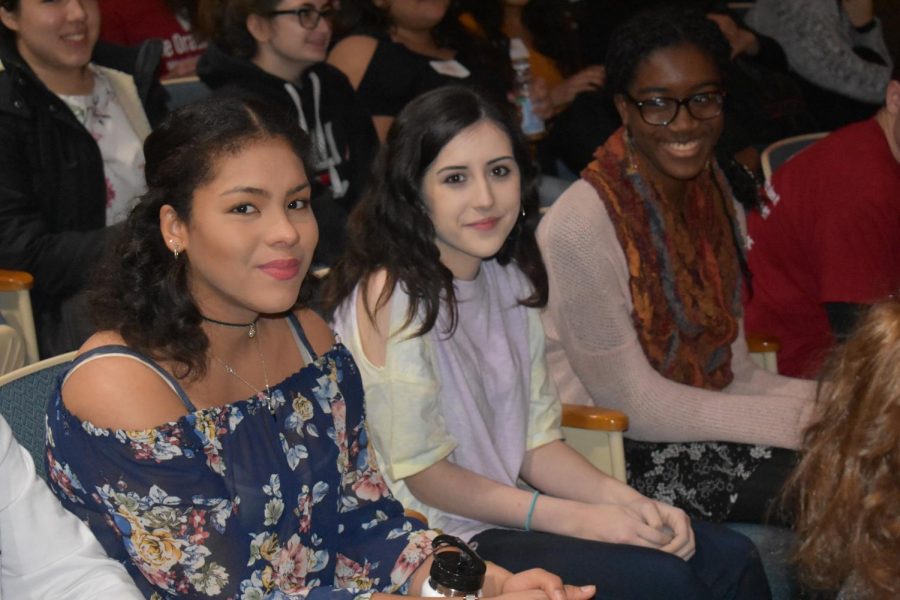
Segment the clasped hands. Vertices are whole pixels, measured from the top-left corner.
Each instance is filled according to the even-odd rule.
[[[585,539],[591,539],[612,543],[636,545],[659,550],[676,555],[685,560],[689,560],[695,552],[695,541],[689,518],[681,509],[644,497],[640,496],[625,502],[614,504],[583,504],[575,517],[578,521],[571,535]]]

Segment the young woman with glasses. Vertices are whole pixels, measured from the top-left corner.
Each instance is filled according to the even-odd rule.
[[[312,140],[313,182],[313,203],[322,233],[322,242],[317,250],[316,262],[330,264],[341,252],[345,217],[358,199],[379,143],[371,119],[344,75],[335,68],[324,63],[331,36],[331,20],[335,12],[330,0],[205,0],[200,3],[201,28],[210,39],[210,43],[198,66],[198,76],[218,93],[235,93],[263,98],[295,117]]]
[[[715,24],[698,13],[658,9],[634,17],[615,31],[606,63],[608,84],[624,126],[595,153],[595,159],[543,219],[537,234],[549,272],[550,297],[544,316],[550,372],[564,402],[610,406],[627,412],[630,420],[626,450],[630,483],[647,495],[676,504],[696,518],[761,521],[795,460],[800,433],[812,410],[813,383],[768,374],[750,361],[742,328],[741,297],[745,273],[743,216],[713,155],[723,127],[723,105],[728,100],[721,76],[730,48]]]

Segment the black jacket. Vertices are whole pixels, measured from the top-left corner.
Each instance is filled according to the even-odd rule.
[[[314,174],[310,175],[313,183],[313,207],[320,229],[320,240],[316,255],[316,261],[331,265],[343,247],[343,229],[347,215],[357,202],[366,184],[379,143],[370,115],[363,107],[346,77],[337,69],[325,63],[316,64],[305,71],[296,85],[263,71],[251,61],[231,55],[211,42],[198,64],[198,76],[217,94],[235,94],[263,99],[294,115],[310,136]]]
[[[107,234],[105,219],[107,193],[102,159],[97,144],[89,133],[77,120],[65,103],[47,88],[21,58],[10,40],[0,37],[0,193],[0,268],[30,271],[36,278],[32,298],[39,335],[43,322],[49,319],[58,320],[59,304],[82,289],[103,251]],[[161,49],[154,44],[137,49],[118,52],[102,47],[95,54],[96,64],[107,66],[104,56],[113,56],[120,60],[134,56],[132,75],[148,116],[160,117],[166,94],[153,80]]]

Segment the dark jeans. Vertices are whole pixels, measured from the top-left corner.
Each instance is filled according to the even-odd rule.
[[[772,597],[757,549],[745,536],[718,525],[693,521],[696,540],[696,554],[686,562],[674,555],[642,547],[591,541],[545,533],[516,530],[491,529],[474,536],[471,541],[481,556],[513,572],[539,567],[558,575],[568,584],[581,585],[594,584],[597,588],[596,599],[611,600],[665,599],[670,600],[737,599],[758,600]]]

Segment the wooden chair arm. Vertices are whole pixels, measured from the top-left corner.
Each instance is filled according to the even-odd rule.
[[[620,432],[628,429],[628,416],[616,410],[584,405],[563,404],[562,419],[562,426],[567,427],[599,431]]]
[[[780,342],[777,337],[756,332],[746,333],[746,339],[748,348],[751,353],[761,353],[770,352],[774,353],[780,350],[781,346]]]
[[[405,508],[404,512],[404,516],[422,522],[426,527],[429,525],[428,520],[426,516],[420,512],[410,508]]]
[[[29,273],[22,271],[8,270],[0,269],[0,292],[8,292],[24,290],[29,290],[33,287],[34,281],[33,276]]]

